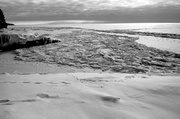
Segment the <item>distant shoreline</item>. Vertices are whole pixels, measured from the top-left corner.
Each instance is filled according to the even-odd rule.
[[[57,27],[68,27],[83,28],[87,29],[102,30],[116,30],[114,29],[121,30],[131,30],[143,32],[150,32],[163,33],[167,33],[180,34],[180,23],[109,23],[97,22],[97,23],[93,21],[88,22],[82,21],[76,22],[70,21],[66,22],[52,21],[39,21],[33,22],[35,21],[27,22],[29,21],[23,22],[15,22],[11,21],[11,23],[13,23],[17,26],[13,26],[9,28],[18,27]]]

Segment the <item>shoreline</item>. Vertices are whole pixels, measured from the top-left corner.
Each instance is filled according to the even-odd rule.
[[[166,39],[161,42],[155,42],[155,41],[147,43],[145,40],[150,40],[144,37],[144,41],[140,38],[140,34],[135,34],[139,32],[131,33],[133,32],[117,30],[107,31],[92,30],[88,29],[74,28],[68,28],[64,27],[60,28],[39,27],[33,28],[15,28],[15,27],[8,32],[13,33],[13,32],[24,33],[26,30],[26,37],[29,33],[32,37],[35,33],[43,36],[44,34],[55,38],[59,42],[55,43],[19,49],[14,49],[13,54],[4,60],[0,60],[1,68],[0,72],[3,73],[3,67],[8,73],[8,66],[12,73],[21,73],[18,71],[23,71],[23,64],[32,68],[25,69],[32,73],[31,69],[34,68],[33,72],[45,73],[53,73],[70,72],[74,72],[78,71],[83,72],[89,71],[90,72],[103,72],[134,73],[146,73],[153,74],[157,73],[162,74],[162,73],[167,74],[178,74],[180,66],[179,61],[180,54],[178,54],[168,51],[164,51],[154,48],[146,46],[161,43],[163,43],[168,45],[172,42]],[[180,47],[179,41],[175,42],[174,38],[173,43]],[[43,71],[41,72],[39,70],[37,67],[42,67]],[[11,68],[11,64],[16,71],[13,72]],[[6,59],[9,59],[9,63],[4,63]],[[18,62],[21,66],[20,70],[18,70]],[[161,47],[166,45],[160,45],[161,50]],[[147,45],[143,45],[143,42]],[[140,40],[142,42],[138,43]]]

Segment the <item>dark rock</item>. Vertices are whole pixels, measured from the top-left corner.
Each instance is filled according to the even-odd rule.
[[[174,54],[175,59],[176,58],[180,58],[180,54]]]

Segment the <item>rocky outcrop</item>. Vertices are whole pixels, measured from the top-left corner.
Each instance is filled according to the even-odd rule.
[[[26,35],[15,34],[9,33],[11,34],[5,33],[1,33],[0,36],[0,50],[2,51],[11,50],[27,47],[35,46],[39,45],[43,45],[51,43],[59,42],[59,40],[50,36],[44,35],[36,35],[32,34]]]

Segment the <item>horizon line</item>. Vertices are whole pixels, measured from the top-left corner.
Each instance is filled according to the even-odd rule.
[[[26,21],[8,21],[6,22],[14,23],[16,25],[37,25],[35,24],[40,25],[47,24],[51,25],[59,23],[60,24],[67,24],[65,23],[70,24],[81,24],[96,23],[103,23],[101,24],[106,23],[110,23],[108,24],[115,23],[130,24],[130,23],[135,24],[135,23],[139,24],[143,23],[142,24],[150,23],[148,24],[167,24],[180,23],[180,22],[122,22],[118,21],[120,22],[116,21],[103,21],[87,20],[32,20],[28,21],[24,20]]]

